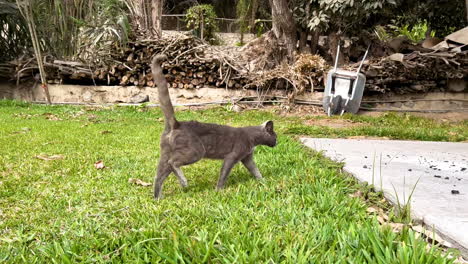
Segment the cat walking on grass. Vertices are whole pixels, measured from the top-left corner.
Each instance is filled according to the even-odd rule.
[[[236,163],[241,162],[257,180],[263,178],[253,159],[254,150],[257,145],[276,146],[277,138],[273,128],[273,121],[268,121],[259,126],[239,127],[233,127],[194,121],[180,122],[176,120],[173,106],[170,99],[167,82],[161,68],[161,63],[168,59],[164,54],[153,57],[151,66],[153,77],[158,89],[159,100],[164,117],[164,130],[161,136],[160,145],[160,157],[154,184],[154,198],[159,200],[162,196],[162,187],[165,180],[172,172],[176,175],[182,187],[187,187],[187,181],[180,167],[194,163],[204,158],[213,159],[223,159],[223,163],[217,185],[218,190],[223,188],[230,172]]]

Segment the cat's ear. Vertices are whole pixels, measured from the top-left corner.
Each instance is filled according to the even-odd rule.
[[[273,121],[266,121],[266,122],[262,124],[262,126],[267,132],[272,133],[274,129],[274,126]]]

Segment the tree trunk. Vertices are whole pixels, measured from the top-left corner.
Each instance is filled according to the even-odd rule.
[[[468,22],[468,0],[465,0],[466,4],[466,12],[467,24]]]
[[[307,39],[309,34],[309,32],[304,30],[300,32],[299,45],[299,52],[302,53],[306,53],[308,52],[307,45]]]
[[[251,33],[255,33],[255,21],[256,15],[259,5],[259,0],[252,0],[251,5],[251,13],[249,21],[250,31]]]
[[[340,34],[336,32],[332,32],[328,37],[329,37],[329,52],[333,59],[333,62],[335,62],[338,51],[337,49],[339,44],[340,44],[341,38]],[[338,60],[338,66],[343,65],[345,61],[345,59],[343,54],[341,51],[341,53]]]
[[[310,32],[309,28],[306,26],[304,27],[300,27],[299,29],[300,33],[299,46],[299,52],[302,53],[310,53],[311,51],[311,49],[307,48],[308,39]],[[305,13],[305,20],[308,21],[310,20],[310,7],[308,3],[306,3],[305,7],[304,5]]]
[[[137,0],[131,5],[132,10],[131,11],[135,17],[134,23],[138,26],[138,31],[146,37],[151,37],[160,38],[162,35],[161,18],[162,20],[162,11],[164,0],[150,0],[152,1],[144,0]]]
[[[316,29],[312,32],[311,33],[311,40],[310,45],[311,53],[313,54],[317,54],[318,48],[318,44],[320,35],[320,31],[317,29]]]
[[[272,9],[273,27],[272,28],[273,32],[280,43],[286,47],[287,52],[287,56],[286,58],[288,62],[294,62],[294,54],[296,50],[297,39],[296,32],[296,27],[292,13],[289,9],[287,0],[270,0],[270,4]]]
[[[162,36],[162,28],[161,24],[162,16],[162,12],[164,1],[165,0],[152,0],[151,21],[152,19],[152,30],[153,36],[157,38],[161,38]]]

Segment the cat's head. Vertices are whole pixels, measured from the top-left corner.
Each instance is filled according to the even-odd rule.
[[[261,144],[266,145],[270,147],[274,147],[277,143],[277,136],[275,132],[274,133],[274,128],[273,121],[267,121],[261,125],[262,133],[261,140]]]

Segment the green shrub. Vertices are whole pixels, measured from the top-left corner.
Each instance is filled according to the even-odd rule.
[[[201,5],[194,6],[188,9],[186,17],[187,27],[192,30],[193,34],[201,39],[206,40],[212,44],[218,44],[220,41],[215,33],[219,31],[216,21],[216,14],[213,5],[205,4]]]
[[[428,25],[427,21],[421,21],[413,25],[405,24],[401,25],[393,24],[385,26],[378,25],[374,29],[374,34],[382,41],[388,41],[394,38],[399,36],[403,36],[407,37],[410,41],[414,43],[418,43],[425,39],[427,30],[428,30]],[[430,34],[431,38],[435,36],[435,32],[431,30]]]
[[[406,24],[401,26],[391,26],[395,31],[396,35],[401,36],[405,36],[411,41],[414,43],[417,43],[425,39],[425,35],[428,29],[428,25],[427,21],[422,21],[416,24],[412,25],[410,25]],[[433,38],[435,36],[435,32],[431,30],[430,34]]]

